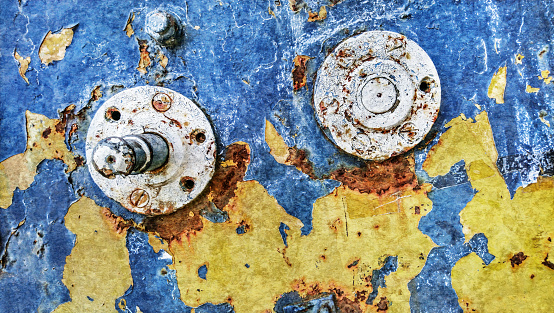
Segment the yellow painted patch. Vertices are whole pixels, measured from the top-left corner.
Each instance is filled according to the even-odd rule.
[[[515,60],[515,64],[522,64],[522,59],[523,61],[524,56],[520,54],[518,54],[517,56],[516,54]]]
[[[475,120],[458,117],[448,124],[449,128],[441,137],[438,144],[431,150],[423,166],[431,176],[442,175],[454,164],[461,160],[465,160],[467,173],[473,188],[478,192],[460,214],[464,233],[468,239],[478,233],[484,233],[488,239],[489,251],[497,257],[490,265],[484,266],[481,260],[473,254],[461,259],[455,266],[452,273],[453,285],[458,294],[461,307],[467,312],[550,312],[554,298],[554,271],[543,264],[548,253],[552,252],[552,242],[548,239],[554,237],[554,179],[539,177],[538,182],[517,190],[512,201],[502,176],[496,166],[497,155],[486,111],[476,116]],[[523,252],[527,257],[521,264],[512,266],[510,259],[519,252]]]
[[[507,68],[506,66],[500,67],[498,71],[492,76],[491,82],[488,89],[488,97],[496,100],[496,103],[499,104],[504,103],[504,94],[506,83]]]
[[[63,281],[69,290],[72,301],[61,305],[53,312],[57,313],[66,312],[114,312],[115,299],[122,295],[132,284],[132,280],[128,254],[126,246],[125,233],[120,234],[114,231],[111,225],[104,217],[103,208],[96,205],[93,200],[83,197],[70,207],[65,218],[65,225],[72,232],[76,234],[76,243],[71,254],[67,257],[63,277]],[[95,300],[90,301],[87,296]]]
[[[133,22],[135,17],[135,13],[134,12],[130,14],[126,23],[124,30],[129,38],[134,34],[134,31],[132,26],[132,22]]]
[[[431,208],[431,202],[426,195],[431,185],[425,185],[417,191],[409,190],[387,199],[379,199],[374,195],[362,194],[343,187],[337,188],[334,193],[317,200],[313,209],[313,230],[309,236],[300,236],[301,222],[287,214],[259,183],[252,181],[239,183],[236,195],[225,208],[229,215],[229,221],[222,224],[204,223],[204,229],[192,239],[172,242],[169,250],[173,255],[182,299],[189,305],[196,306],[206,302],[230,302],[238,313],[271,311],[280,294],[295,290],[305,296],[313,292],[331,291],[335,288],[345,291],[339,298],[354,300],[356,296],[371,292],[370,277],[373,270],[381,267],[386,256],[398,255],[399,270],[387,277],[387,288],[380,291],[380,296],[385,296],[392,302],[388,312],[407,312],[409,305],[408,281],[418,274],[425,261],[419,258],[420,254],[426,255],[433,246],[432,241],[417,229],[420,218]],[[289,226],[287,241],[288,247],[283,244],[279,231],[281,221]],[[198,267],[208,265],[207,280],[200,279],[197,274]],[[246,233],[239,235],[235,230],[243,224]],[[415,213],[415,206],[421,207],[421,215]],[[347,267],[355,260],[359,260],[357,266]],[[364,299],[360,300],[362,308],[366,307]]]
[[[554,77],[549,76],[550,72],[549,70],[543,70],[542,72],[541,70],[541,75],[537,77],[541,80],[544,80],[545,85],[546,84],[550,84],[550,83],[553,78]]]
[[[59,33],[53,34],[50,30],[47,34],[43,40],[39,49],[39,57],[43,63],[47,65],[54,61],[58,61],[62,60],[65,56],[66,48],[71,44],[74,32],[72,28],[64,28]]]
[[[20,56],[17,52],[18,51],[14,51],[14,58],[18,61],[19,65],[19,73],[21,77],[25,80],[28,85],[29,83],[29,81],[25,74],[26,74],[27,71],[30,63],[31,62],[31,58],[29,57],[24,58]]]
[[[282,137],[277,131],[271,122],[266,119],[265,128],[265,140],[268,145],[270,149],[270,153],[275,159],[278,163],[282,164],[286,164],[287,159],[289,156],[289,147],[285,142]]]
[[[11,205],[12,201],[13,191],[17,188],[24,190],[28,188],[33,181],[36,174],[36,167],[42,160],[49,159],[59,159],[69,166],[67,170],[69,172],[75,169],[76,165],[73,153],[68,150],[65,141],[65,130],[59,119],[49,119],[43,115],[32,113],[26,110],[27,147],[25,152],[11,157],[0,163],[0,208],[6,208]]]
[[[536,93],[541,89],[539,88],[534,88],[529,85],[527,85],[526,88],[525,92],[526,91],[528,93]]]

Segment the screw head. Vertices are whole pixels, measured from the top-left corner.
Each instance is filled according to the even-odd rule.
[[[130,197],[130,201],[131,205],[135,206],[140,208],[146,206],[148,203],[150,198],[148,192],[142,189],[136,189],[131,193]]]
[[[164,112],[170,109],[172,103],[172,99],[168,94],[164,93],[156,93],[152,100],[152,104],[155,110],[159,112]]]

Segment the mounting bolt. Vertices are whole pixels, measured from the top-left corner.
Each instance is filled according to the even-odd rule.
[[[155,40],[161,44],[167,46],[173,46],[177,45],[180,41],[182,32],[181,31],[181,27],[179,19],[174,15],[168,12],[160,10],[158,10],[148,14],[146,18],[146,32]]]
[[[164,165],[168,159],[169,149],[167,143],[161,136],[151,133],[143,133],[145,134],[131,135],[120,137],[111,137],[101,140],[96,146],[93,152],[93,164],[96,170],[105,177],[114,179],[116,175],[122,175],[139,174],[157,169]]]
[[[150,199],[149,195],[145,190],[141,189],[137,189],[131,193],[130,198],[130,202],[133,206],[138,207],[143,207],[147,205]]]
[[[152,104],[155,110],[159,112],[164,112],[170,109],[172,103],[172,99],[171,98],[168,94],[164,93],[156,93],[152,100]]]

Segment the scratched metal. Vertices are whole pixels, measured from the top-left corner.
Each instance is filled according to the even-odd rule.
[[[244,180],[257,180],[286,211],[304,222],[303,235],[311,236],[312,208],[316,200],[332,192],[341,183],[324,177],[338,168],[363,166],[364,162],[339,150],[319,129],[311,103],[316,71],[331,51],[342,41],[363,31],[384,30],[403,34],[422,47],[434,62],[441,81],[441,110],[430,133],[414,150],[418,180],[436,185],[429,195],[435,206],[418,228],[437,244],[425,258],[425,267],[409,284],[411,312],[463,312],[451,280],[451,268],[474,252],[487,265],[493,257],[487,253],[487,234],[477,235],[465,243],[459,213],[476,194],[459,169],[466,165],[458,162],[445,176],[429,177],[422,167],[428,152],[446,130],[443,126],[461,114],[472,118],[483,110],[487,112],[499,157],[499,168],[512,196],[518,188],[534,183],[543,175],[552,175],[552,170],[542,171],[541,164],[552,164],[553,136],[554,114],[553,86],[538,78],[542,70],[553,69],[554,4],[551,0],[521,1],[439,1],[424,0],[308,1],[295,13],[285,1],[132,1],[78,1],[72,3],[22,0],[2,2],[0,29],[0,162],[26,150],[25,110],[56,119],[66,107],[75,104],[75,115],[67,114],[66,146],[78,156],[84,157],[87,125],[105,101],[125,88],[148,85],[163,85],[197,102],[210,118],[217,140],[218,152],[238,140],[248,143],[251,150],[251,162]],[[67,258],[76,244],[74,235],[65,227],[64,218],[70,205],[85,195],[116,215],[140,223],[145,217],[130,212],[104,194],[93,181],[85,165],[68,174],[60,160],[45,160],[39,165],[32,185],[24,190],[16,189],[10,206],[0,208],[0,312],[53,312],[60,304],[74,302],[62,280]],[[181,300],[175,271],[170,268],[171,258],[164,250],[154,251],[145,233],[130,227],[125,236],[133,284],[105,307],[120,312],[159,312],[192,312],[192,307]],[[168,8],[182,19],[184,40],[181,45],[170,49],[156,44],[144,30],[146,15],[160,8]],[[265,120],[270,120],[289,146],[308,150],[316,180],[290,166],[276,162],[264,139]],[[40,44],[50,30],[55,33],[63,28],[74,28],[74,35],[63,59],[44,66],[38,56]],[[502,105],[486,95],[494,72],[507,65],[507,84]],[[291,74],[297,54],[309,56],[306,68],[307,86],[294,92]],[[147,41],[152,63],[145,75],[139,72],[140,47],[138,39]],[[276,313],[303,300],[296,293],[281,295],[274,308]],[[207,303],[195,308],[195,312],[233,312],[230,303]],[[316,13],[322,5],[327,5],[327,17],[320,21],[308,22],[307,8]],[[14,51],[24,60],[30,56],[29,67],[25,74],[29,84],[20,76]],[[134,34],[128,37],[124,29],[132,13]],[[159,49],[170,60],[164,68],[156,57]],[[104,97],[93,100],[90,93],[98,86]],[[521,65],[515,65],[517,53],[525,56]],[[81,127],[70,136],[69,131],[74,123]],[[541,90],[531,93],[525,92],[527,85]],[[383,277],[395,269],[383,267]],[[118,307],[124,299],[127,307]]]

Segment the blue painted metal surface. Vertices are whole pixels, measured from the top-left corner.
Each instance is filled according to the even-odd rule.
[[[285,3],[276,7],[273,1],[162,1],[82,1],[71,3],[43,1],[3,1],[0,25],[0,161],[25,150],[25,109],[54,118],[69,104],[75,104],[90,117],[101,104],[119,89],[148,84],[158,84],[176,90],[199,103],[212,120],[220,149],[236,141],[245,141],[251,146],[252,160],[245,179],[258,180],[287,212],[304,222],[303,235],[310,235],[312,221],[311,210],[315,200],[331,192],[339,183],[335,180],[310,178],[293,167],[277,163],[270,154],[264,139],[265,120],[271,120],[288,145],[308,150],[317,176],[322,177],[343,165],[360,166],[361,161],[340,151],[327,140],[317,125],[311,103],[314,75],[330,49],[352,34],[367,30],[388,30],[404,34],[419,44],[433,60],[441,78],[443,94],[440,114],[428,138],[433,140],[415,149],[419,180],[432,182],[436,188],[430,195],[436,208],[420,222],[420,230],[440,246],[432,250],[420,275],[409,284],[412,312],[460,312],[460,308],[450,282],[450,271],[455,262],[472,251],[478,252],[486,264],[492,260],[486,249],[486,238],[477,236],[464,245],[458,213],[474,194],[463,174],[451,173],[442,178],[430,178],[420,169],[428,149],[436,143],[446,123],[461,113],[471,117],[478,113],[475,102],[488,112],[500,159],[521,155],[537,156],[520,167],[502,172],[512,193],[520,186],[536,180],[541,158],[554,148],[554,131],[536,118],[540,110],[550,113],[544,118],[554,125],[553,85],[542,86],[549,92],[537,93],[520,92],[529,84],[537,84],[536,76],[543,68],[552,68],[554,3],[549,0],[526,2],[460,1],[344,1],[328,9],[328,17],[322,22],[307,22],[306,12],[293,13]],[[59,161],[45,161],[40,166],[34,183],[28,190],[15,192],[12,206],[0,210],[0,254],[8,258],[0,277],[0,312],[50,312],[70,297],[61,280],[65,259],[74,244],[74,236],[63,226],[63,217],[78,194],[84,194],[122,217],[141,222],[143,217],[129,212],[102,194],[83,166],[68,176]],[[160,306],[167,312],[190,312],[190,308],[180,301],[174,272],[165,267],[171,262],[152,251],[145,234],[131,228],[126,237],[134,283],[123,296],[131,307],[139,306],[143,312],[155,312]],[[160,7],[170,9],[182,18],[185,28],[185,43],[176,49],[160,48],[170,60],[166,70],[157,65],[145,76],[136,71],[139,56],[138,39],[149,39],[142,27],[146,13]],[[37,54],[40,43],[47,32],[76,24],[75,34],[63,60],[46,66],[41,64]],[[517,53],[529,56],[540,55],[542,51],[548,51],[522,68],[508,67],[507,77],[514,88],[506,88],[505,104],[497,104],[484,93],[494,72],[501,66],[513,63]],[[293,92],[291,79],[292,59],[300,54],[312,57],[308,64],[306,88]],[[31,56],[28,85],[20,78],[13,56],[14,49],[24,56]],[[76,140],[66,143],[78,155],[84,155],[85,129],[79,129]],[[136,34],[129,39],[122,30],[131,11],[137,13],[134,26]],[[229,312],[231,306],[206,304],[195,312]],[[88,108],[90,93],[95,86],[100,86],[105,96]],[[310,8],[328,5],[328,1],[306,1]],[[214,216],[214,222],[227,219]],[[268,14],[268,5],[276,16]]]

